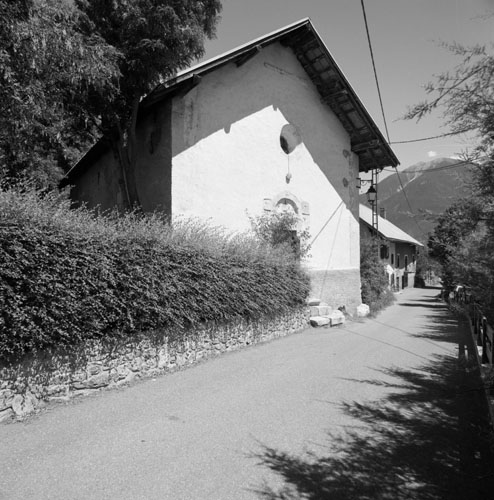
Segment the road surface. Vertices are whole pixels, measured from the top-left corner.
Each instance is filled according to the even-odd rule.
[[[218,357],[186,370],[139,383],[121,390],[105,391],[75,403],[54,407],[25,422],[0,426],[0,500],[103,500],[154,500],[209,499],[213,500],[296,499],[460,499],[477,500],[491,498],[492,488],[488,457],[477,429],[484,410],[467,327],[450,315],[434,289],[412,289],[399,294],[397,303],[373,319],[346,323],[345,327],[309,329],[294,335]]]

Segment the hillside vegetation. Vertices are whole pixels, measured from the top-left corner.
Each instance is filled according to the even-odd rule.
[[[400,180],[396,174],[390,175],[378,183],[378,198],[379,206],[386,209],[388,219],[394,224],[421,242],[426,243],[428,235],[433,229],[437,223],[437,218],[450,206],[461,198],[470,194],[472,186],[472,179],[471,164],[460,164],[460,160],[449,158],[436,158],[429,161],[418,163],[400,171],[400,178],[414,213],[412,213],[401,188]]]
[[[42,193],[30,186],[14,189],[0,189],[0,358],[15,356],[52,346],[71,345],[80,341],[102,337],[127,335],[133,332],[172,328],[176,332],[204,322],[222,322],[241,318],[248,319],[277,315],[302,305],[309,292],[309,279],[289,251],[274,249],[260,242],[250,235],[233,235],[195,220],[175,220],[171,226],[161,215],[140,215],[136,213],[100,215],[81,209],[72,211],[66,197],[53,193]]]

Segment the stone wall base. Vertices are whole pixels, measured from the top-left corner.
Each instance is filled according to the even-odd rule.
[[[151,377],[183,368],[213,356],[294,333],[308,325],[308,312],[304,308],[284,316],[253,321],[239,321],[225,325],[205,325],[187,332],[153,332],[120,339],[88,341],[72,349],[52,349],[28,356],[17,363],[0,365],[0,422],[22,417],[36,412],[51,402],[63,402],[75,397],[87,395],[104,388],[118,387],[130,383],[138,378]]]
[[[347,312],[355,316],[357,307],[361,304],[361,294],[360,269],[347,269],[349,270],[309,271],[311,279],[311,296],[316,297],[336,309],[344,305]]]

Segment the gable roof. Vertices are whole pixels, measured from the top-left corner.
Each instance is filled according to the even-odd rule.
[[[403,242],[422,247],[424,245],[408,234],[393,224],[388,220],[378,216],[378,231],[379,235],[388,240],[392,241]],[[372,228],[372,210],[368,207],[366,205],[360,204],[359,209],[360,220],[369,227]]]
[[[291,49],[316,87],[321,96],[322,101],[330,107],[340,121],[350,137],[352,151],[359,156],[359,171],[365,171],[399,165],[399,161],[325,45],[309,19],[306,18],[236,48],[181,72],[174,77],[159,85],[141,101],[140,108],[144,111],[155,103],[175,95],[186,92],[198,84],[202,76],[230,63],[235,63],[238,67],[257,54],[262,48],[274,43],[279,43]],[[68,173],[63,183],[66,184],[81,173],[109,147],[101,138],[79,161]]]

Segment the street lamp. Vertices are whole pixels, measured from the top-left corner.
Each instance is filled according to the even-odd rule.
[[[374,186],[372,184],[367,192],[367,196],[368,202],[372,205],[376,202],[377,196],[377,192]]]

